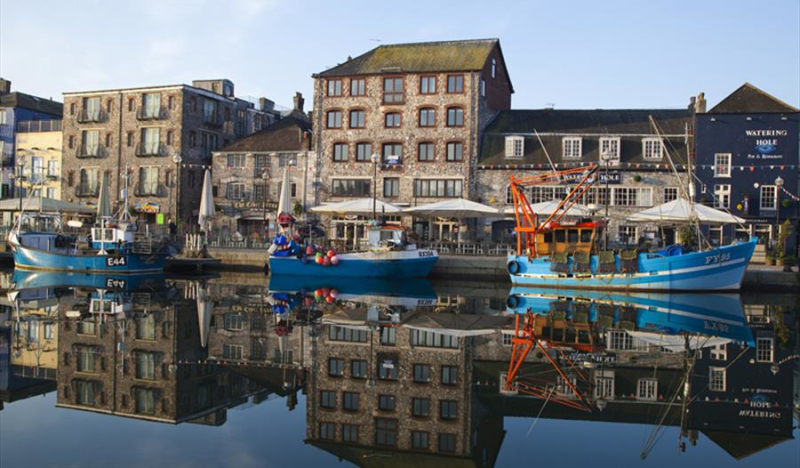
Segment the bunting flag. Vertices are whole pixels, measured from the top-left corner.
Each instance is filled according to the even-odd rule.
[[[794,201],[796,202],[800,201],[800,197],[797,196],[788,191],[785,187],[781,186],[781,190],[783,193]]]

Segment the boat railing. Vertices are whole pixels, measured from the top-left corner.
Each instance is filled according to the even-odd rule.
[[[149,254],[153,253],[153,240],[151,235],[147,233],[136,233],[134,236],[134,240],[132,246],[132,252],[142,254]]]

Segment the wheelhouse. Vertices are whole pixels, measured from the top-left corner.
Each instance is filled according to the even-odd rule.
[[[597,221],[595,222],[578,222],[574,224],[552,224],[536,232],[537,254],[540,256],[546,256],[564,253],[572,254],[579,252],[594,253],[596,242],[602,235],[603,230],[606,226],[604,221]]]

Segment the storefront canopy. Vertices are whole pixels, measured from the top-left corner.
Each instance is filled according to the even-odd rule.
[[[95,210],[84,205],[67,202],[51,198],[43,197],[32,197],[22,200],[22,206],[24,211],[35,212],[41,211],[47,213],[67,213],[94,214]],[[13,198],[0,201],[0,211],[19,211],[20,203],[20,198],[14,199]]]
[[[679,198],[673,201],[639,212],[628,218],[629,221],[636,222],[658,222],[687,223],[692,221],[695,217],[702,224],[740,224],[745,222],[745,220],[726,212],[714,209],[704,205]]]
[[[362,199],[351,200],[335,203],[329,203],[312,208],[311,212],[319,214],[362,215],[371,215],[373,212],[373,198],[360,198]],[[374,210],[376,214],[390,214],[395,215],[403,212],[402,207],[378,200],[374,200]]]
[[[462,218],[477,218],[502,217],[502,213],[493,207],[461,198],[459,198],[408,208],[404,210],[405,213],[423,217],[439,217]]]
[[[533,204],[532,203],[531,208],[536,215],[541,216],[550,216],[558,207],[561,202],[560,200],[552,200]],[[580,204],[573,204],[567,212],[565,216],[578,217],[588,217],[592,215],[592,211],[587,206]],[[503,213],[508,216],[513,216],[514,212],[514,206],[503,209]]]

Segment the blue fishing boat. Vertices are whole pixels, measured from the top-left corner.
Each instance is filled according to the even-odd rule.
[[[152,291],[163,290],[166,286],[164,273],[156,273],[135,275],[123,274],[89,274],[77,272],[55,272],[22,270],[16,269],[11,277],[11,282],[14,290],[19,290],[45,288],[57,288],[64,287],[101,289],[123,291]]]
[[[284,275],[303,276],[389,278],[420,278],[428,276],[438,259],[438,254],[435,250],[425,249],[418,249],[415,243],[407,242],[404,229],[394,226],[379,226],[369,230],[369,246],[365,251],[342,253],[329,256],[327,252],[319,252],[321,256],[289,240],[277,240],[277,244],[271,250],[269,261],[270,274],[274,277]]]

